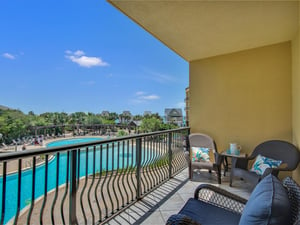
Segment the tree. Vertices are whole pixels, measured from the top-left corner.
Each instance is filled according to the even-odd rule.
[[[160,130],[161,125],[162,123],[159,119],[154,117],[149,117],[151,118],[145,118],[142,120],[142,124],[141,125],[140,130],[144,132],[151,132]]]

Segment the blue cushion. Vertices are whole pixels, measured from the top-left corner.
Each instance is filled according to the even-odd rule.
[[[240,214],[221,208],[203,201],[191,198],[190,198],[181,210],[180,214],[188,216],[188,217],[202,225],[220,225],[229,224],[231,225],[238,224],[240,219]]]
[[[258,183],[251,195],[243,211],[240,221],[239,225],[249,225],[247,224],[256,225],[270,225],[289,224],[290,218],[290,204],[286,190],[278,179],[274,175],[270,174],[263,179],[260,183]]]

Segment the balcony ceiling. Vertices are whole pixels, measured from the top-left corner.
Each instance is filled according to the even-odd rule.
[[[294,36],[298,28],[298,1],[213,1],[209,0],[203,1],[187,1],[189,0],[175,1],[107,0],[113,5],[170,48],[186,60],[191,61],[199,59],[258,47],[282,42],[291,40]]]

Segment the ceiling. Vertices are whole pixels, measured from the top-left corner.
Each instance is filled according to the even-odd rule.
[[[239,51],[287,41],[291,40],[295,35],[299,26],[298,11],[299,10],[298,1],[227,1],[219,1],[205,0],[193,1],[183,0],[179,1],[171,0],[167,1],[145,0],[107,0],[114,6],[186,60],[191,61],[200,59]]]

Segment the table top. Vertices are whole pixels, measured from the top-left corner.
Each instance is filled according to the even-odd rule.
[[[230,157],[245,158],[247,155],[248,154],[241,152],[239,155],[228,153],[226,150],[220,153],[220,154],[224,156]]]

